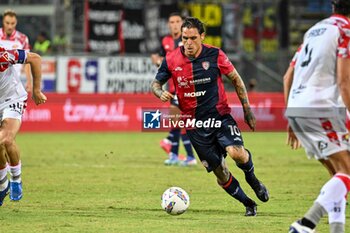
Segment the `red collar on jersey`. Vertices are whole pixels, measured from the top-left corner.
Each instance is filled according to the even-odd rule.
[[[350,23],[350,22],[349,18],[343,15],[339,14],[332,14],[331,17],[335,17],[340,18],[346,20],[349,25]]]

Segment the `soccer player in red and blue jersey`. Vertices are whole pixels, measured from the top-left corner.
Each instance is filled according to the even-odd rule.
[[[198,164],[194,156],[191,144],[189,139],[185,131],[175,127],[170,130],[168,137],[161,140],[160,145],[166,152],[169,156],[169,159],[165,160],[165,165],[176,165],[178,164],[186,166],[192,166]],[[171,33],[162,39],[162,44],[160,54],[151,54],[152,63],[160,67],[162,61],[166,54],[174,50],[178,47],[182,45],[181,34],[181,26],[183,21],[180,13],[174,12],[169,15],[168,22],[168,26]],[[175,87],[173,82],[168,82],[168,91],[174,95],[170,102],[169,115],[175,116],[179,115],[180,111],[178,105],[178,101],[175,94]],[[179,157],[179,147],[180,135],[181,133],[181,138],[186,151],[187,157],[184,161],[179,161],[183,159]],[[172,120],[177,121],[176,117]]]
[[[246,123],[254,131],[256,122],[250,106],[245,86],[240,76],[226,55],[221,49],[209,46],[202,43],[205,37],[204,26],[202,22],[196,18],[190,17],[185,19],[181,27],[183,45],[166,55],[151,86],[153,93],[164,102],[173,99],[173,94],[161,88],[171,78],[175,85],[183,120],[191,123],[195,122],[195,127],[187,128],[187,134],[201,161],[208,172],[214,171],[218,184],[230,195],[242,203],[246,209],[245,216],[256,216],[256,203],[245,194],[238,181],[230,172],[225,161],[226,153],[236,162],[238,167],[244,171],[246,180],[261,201],[266,202],[269,198],[268,190],[255,176],[251,152],[245,149],[241,133],[234,119],[230,114],[231,110],[227,103],[227,99],[221,75],[225,75],[230,79],[236,90],[242,105]]]

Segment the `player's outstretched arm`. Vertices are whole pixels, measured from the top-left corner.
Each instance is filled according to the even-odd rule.
[[[152,81],[151,85],[151,89],[154,95],[160,99],[164,102],[168,101],[174,97],[171,93],[162,89],[162,84],[156,79]]]
[[[284,88],[284,97],[286,106],[287,106],[288,100],[289,95],[293,80],[294,71],[294,67],[293,66],[289,66],[283,78]],[[288,124],[287,129],[287,137],[286,144],[290,146],[292,150],[293,149],[297,149],[301,147],[301,144],[291,127]]]
[[[294,71],[294,67],[290,66],[289,66],[285,74],[283,78],[284,94],[285,103],[287,106],[288,100],[289,95],[293,80]]]
[[[341,96],[346,107],[349,112],[350,110],[350,68],[349,70],[350,64],[350,58],[338,58],[337,63],[337,81],[339,88]]]
[[[24,66],[24,70],[26,77],[26,81],[25,88],[27,92],[32,92],[33,86],[32,77],[30,67],[31,66],[27,64],[25,65]]]
[[[256,121],[255,117],[251,109],[246,88],[244,83],[238,72],[234,69],[234,70],[226,76],[230,79],[236,90],[237,95],[239,98],[243,108],[244,113],[245,121],[251,129],[251,130],[255,131]]]
[[[46,97],[41,91],[41,56],[35,53],[30,52],[27,54],[27,58],[26,63],[29,63],[30,65],[32,75],[33,79],[33,90],[32,97],[36,105],[38,105],[46,102],[47,98]]]

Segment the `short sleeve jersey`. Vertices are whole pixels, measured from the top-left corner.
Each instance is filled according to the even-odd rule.
[[[0,47],[0,104],[4,103],[9,97],[21,97],[27,95],[26,91],[21,83],[19,76],[16,73],[14,66],[16,64],[24,64],[26,60],[27,56],[27,52],[24,50],[5,50]]]
[[[170,78],[174,82],[177,96],[179,101],[179,106],[183,115],[187,118],[194,118],[202,120],[213,118],[218,119],[221,115],[229,114],[231,110],[227,103],[227,99],[222,78],[221,75],[226,75],[233,71],[234,67],[226,55],[221,49],[206,45],[203,44],[201,53],[196,59],[190,59],[184,55],[184,47],[182,46],[167,54],[160,67],[156,76],[156,79],[162,83],[167,82]]]
[[[305,33],[303,43],[296,53],[290,65],[294,66],[294,73],[293,80],[288,101],[287,116],[314,117],[319,117],[320,112],[324,117],[333,116],[338,113],[336,108],[343,107],[343,103],[339,103],[339,90],[337,84],[336,71],[337,57],[350,59],[350,22],[346,17],[336,14],[323,20],[313,26]],[[316,111],[308,111],[311,108]]]
[[[24,34],[16,30],[14,30],[12,34],[9,36],[4,32],[3,28],[0,28],[0,47],[2,47],[8,50],[21,49],[29,51],[30,48],[29,41],[28,37]],[[22,67],[22,65],[18,65],[14,66],[16,67],[17,74],[20,75]]]
[[[182,45],[181,35],[179,38],[175,39],[170,35],[166,35],[162,40],[162,44],[160,53],[160,56],[165,57],[167,53],[168,53],[175,50],[178,47]],[[168,85],[169,92],[174,93],[175,93],[175,88],[173,82],[169,82]]]

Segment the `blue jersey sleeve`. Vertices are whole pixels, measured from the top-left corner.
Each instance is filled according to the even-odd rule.
[[[161,83],[162,84],[166,83],[170,78],[171,76],[171,74],[168,68],[168,66],[165,58],[164,58],[160,67],[159,68],[157,73],[155,79]]]

